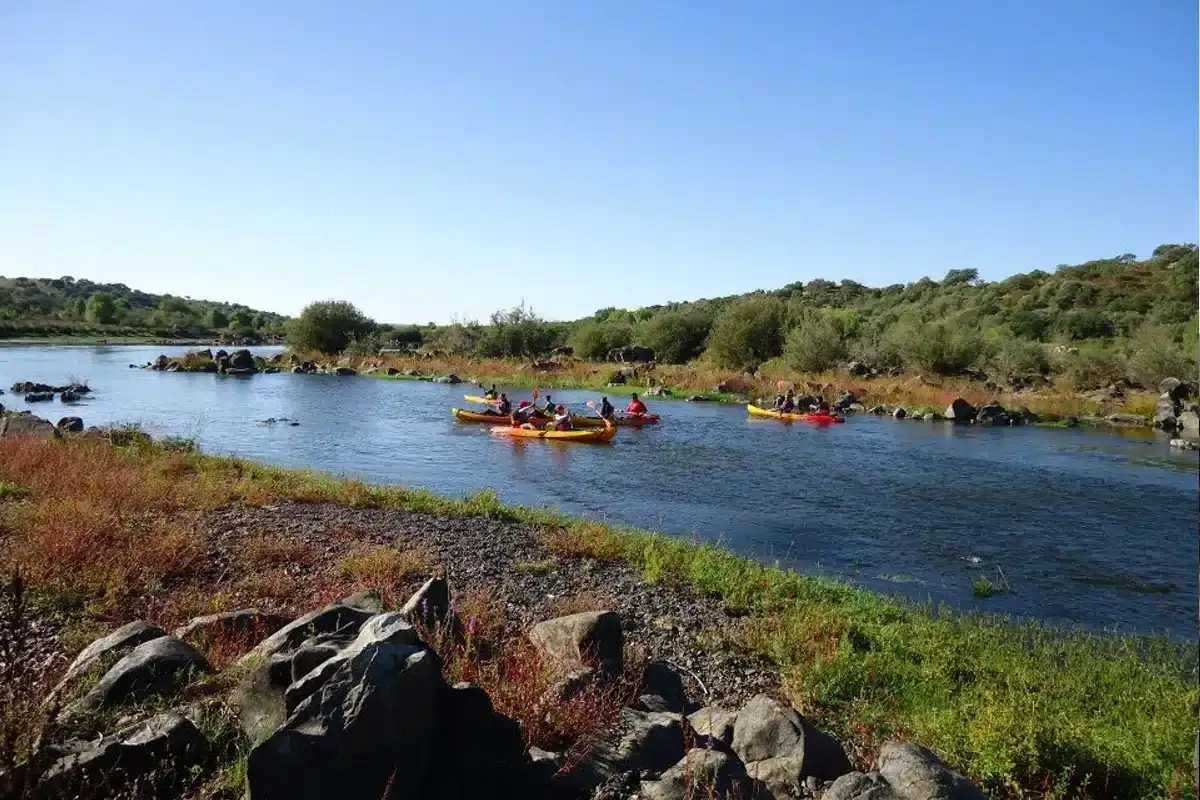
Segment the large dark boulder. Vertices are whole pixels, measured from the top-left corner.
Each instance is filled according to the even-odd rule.
[[[818,731],[798,712],[765,695],[756,695],[740,711],[734,725],[732,748],[744,762],[751,777],[761,781],[777,796],[798,791],[808,776],[823,780],[830,780],[851,771],[852,767],[840,744],[831,737]]]
[[[522,800],[530,796],[531,760],[526,753],[519,726],[514,720],[495,711],[487,693],[476,685],[461,683],[452,688],[441,683],[438,690],[438,726],[430,765],[427,774],[424,796],[444,800],[472,800],[476,798],[508,798]]]
[[[284,724],[251,750],[247,762],[247,796],[252,800],[323,798],[369,799],[430,797],[424,789],[439,729],[437,704],[441,669],[434,654],[415,643],[415,632],[396,614],[385,614],[382,621],[364,625],[354,642],[291,687],[287,694],[297,702]]]
[[[170,359],[165,355],[157,356],[152,363],[151,369],[162,371],[166,370],[170,363]]]
[[[643,712],[627,708],[622,710],[617,722],[610,730],[604,733],[600,741],[568,779],[569,783],[585,792],[606,781],[625,774],[643,772],[662,773],[678,763],[686,751],[685,744],[693,735],[684,719],[678,714],[662,712]]]
[[[194,675],[209,672],[211,668],[203,655],[186,643],[169,635],[152,639],[134,648],[105,673],[99,682],[80,702],[79,707],[83,709],[109,708],[135,702],[170,693]]]
[[[229,354],[228,359],[228,368],[242,370],[256,370],[256,364],[254,358],[248,349],[238,349]]]
[[[107,660],[114,662],[141,644],[167,635],[165,631],[146,621],[138,620],[126,624],[109,634],[94,641],[80,652],[69,666],[55,691],[56,693],[74,681],[93,666]]]
[[[611,674],[619,674],[623,664],[623,635],[620,618],[616,613],[609,611],[594,611],[581,613],[544,621],[533,626],[528,635],[550,668],[560,674],[584,667],[597,666]]]
[[[975,408],[963,398],[955,398],[947,408],[944,415],[946,419],[951,420],[957,423],[969,423],[974,421],[977,413]]]
[[[45,419],[29,414],[14,414],[0,418],[0,439],[13,438],[28,436],[42,438],[52,438],[56,432],[55,426]]]
[[[978,409],[975,420],[977,424],[986,425],[1009,425],[1009,416],[1006,410],[998,403],[993,403],[986,404]]]
[[[68,433],[78,433],[83,431],[85,427],[83,421],[80,417],[72,416],[67,416],[60,419],[56,425],[56,429],[61,432]]]
[[[684,684],[678,673],[668,663],[657,661],[649,664],[644,668],[637,703],[638,708],[648,711],[683,713],[687,710],[687,699]]]
[[[114,797],[179,797],[197,768],[204,766],[209,756],[208,742],[196,725],[178,713],[167,712],[140,723],[136,723],[98,741],[73,740],[54,748],[58,756],[48,769],[37,788],[37,796],[89,800]]]

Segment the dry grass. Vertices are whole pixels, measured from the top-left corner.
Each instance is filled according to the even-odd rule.
[[[611,607],[611,603],[606,602],[590,592],[583,592],[575,594],[557,597],[550,602],[547,608],[548,616],[553,618],[587,612],[604,610]]]
[[[380,547],[350,555],[339,562],[337,570],[359,588],[373,588],[378,590],[388,603],[396,603],[402,599],[402,590],[415,576],[429,570],[434,560],[426,551],[416,548],[403,549]]]

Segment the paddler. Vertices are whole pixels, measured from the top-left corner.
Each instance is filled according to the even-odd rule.
[[[557,411],[557,405],[552,400],[551,396],[547,394],[545,406],[543,408],[543,414],[547,417],[554,417]]]
[[[497,395],[496,386],[493,384],[483,395],[485,399],[496,399]]]
[[[555,430],[564,431],[571,430],[572,426],[570,414],[564,406],[560,404],[554,408],[554,426]]]
[[[607,397],[602,397],[601,404],[599,412],[601,417],[609,420],[613,419],[615,413],[615,409],[609,401]]]
[[[511,402],[507,397],[505,393],[501,393],[494,409],[490,407],[482,411],[485,415],[508,416],[512,413],[512,406]]]
[[[530,420],[535,409],[529,401],[522,400],[517,408],[513,409],[510,416],[512,427],[532,427]]]
[[[783,413],[784,395],[777,395],[773,404],[773,410],[779,413]]]
[[[789,388],[783,400],[781,409],[782,413],[792,413],[796,408],[795,399],[793,390]]]
[[[633,393],[630,401],[625,410],[626,416],[644,416],[647,412],[647,408],[644,403],[640,400],[638,393]]]

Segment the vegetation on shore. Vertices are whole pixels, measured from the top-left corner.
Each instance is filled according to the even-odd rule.
[[[1,440],[0,567],[21,567],[38,608],[67,620],[68,641],[80,644],[96,627],[148,616],[169,625],[199,614],[222,610],[249,597],[284,610],[308,609],[364,582],[385,585],[420,561],[414,554],[382,555],[364,551],[335,564],[283,536],[248,544],[231,565],[208,564],[204,514],[228,504],[333,503],[505,520],[537,527],[548,557],[627,561],[647,579],[722,600],[730,613],[748,615],[746,640],[713,645],[749,648],[772,658],[794,703],[824,727],[869,748],[888,738],[905,737],[928,745],[1002,797],[1195,797],[1190,771],[1197,701],[1197,645],[1158,638],[1099,636],[914,605],[740,558],[715,547],[568,517],[545,510],[505,506],[490,492],[455,500],[397,487],[383,487],[200,454],[182,443],[158,444],[135,432],[118,432],[106,440]],[[297,578],[293,565],[308,558],[321,578]]]
[[[352,355],[371,355],[382,349],[408,349],[484,359],[531,359],[568,345],[583,360],[603,360],[614,349],[633,344],[650,348],[659,364],[700,363],[706,367],[752,373],[765,364],[800,374],[821,373],[855,361],[864,372],[987,377],[1004,386],[1055,384],[1083,391],[1116,382],[1152,389],[1163,377],[1192,375],[1197,352],[1197,247],[1190,245],[1161,245],[1144,261],[1129,255],[984,283],[973,269],[952,270],[940,281],[928,279],[876,289],[850,281],[815,280],[751,294],[628,310],[602,308],[590,318],[567,323],[547,322],[523,306],[493,313],[488,325],[476,323],[377,328],[348,304],[314,303],[297,322],[324,320],[341,344],[347,331],[354,341],[343,347],[321,347],[311,325],[294,327],[292,344],[333,354],[349,347]]]
[[[123,284],[99,284],[67,276],[59,278],[5,278],[0,275],[0,339],[48,341],[54,343],[130,342],[170,339],[211,340],[223,337],[243,341],[259,341],[283,336],[286,318],[278,314],[254,310],[243,305],[152,294],[131,289]]]

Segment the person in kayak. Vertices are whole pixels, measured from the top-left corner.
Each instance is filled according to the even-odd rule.
[[[529,401],[522,400],[517,408],[513,409],[510,416],[512,427],[527,427],[532,428],[531,419],[534,411],[536,410]]]
[[[605,419],[612,420],[615,414],[615,409],[609,401],[607,397],[602,397],[601,404],[599,412],[601,417]]]
[[[560,431],[567,431],[572,429],[572,425],[570,415],[566,408],[560,404],[554,408],[554,429]]]
[[[642,416],[647,414],[647,408],[644,403],[640,400],[637,393],[633,393],[630,401],[625,410],[626,416]]]
[[[553,417],[557,411],[557,405],[552,400],[551,395],[546,395],[546,402],[543,411],[544,416],[549,417]]]
[[[494,383],[483,395],[485,399],[497,399],[497,392]]]
[[[818,397],[814,409],[814,414],[830,416],[830,405],[822,398]]]
[[[794,391],[789,388],[783,400],[781,409],[782,413],[793,413],[796,409]]]
[[[777,394],[773,404],[773,410],[780,413],[783,413],[784,396]]]
[[[487,415],[504,416],[509,416],[512,412],[512,406],[511,402],[507,397],[505,393],[501,393],[497,402],[494,408],[490,407],[484,410],[483,414]]]

